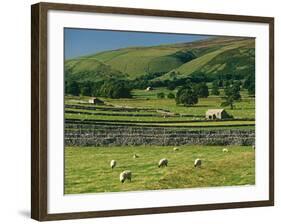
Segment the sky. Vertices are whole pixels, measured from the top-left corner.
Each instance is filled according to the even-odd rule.
[[[65,59],[69,59],[85,55],[94,54],[103,51],[112,50],[129,47],[136,46],[154,46],[164,44],[180,43],[189,42],[205,39],[209,38],[211,36],[201,35],[179,34],[148,33],[144,32],[135,32],[113,31],[89,29],[64,28]]]

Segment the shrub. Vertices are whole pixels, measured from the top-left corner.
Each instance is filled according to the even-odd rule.
[[[157,94],[157,98],[161,99],[165,98],[165,94],[162,92],[158,93]]]
[[[175,97],[175,95],[174,94],[170,92],[167,96],[167,98],[172,99],[176,98]]]

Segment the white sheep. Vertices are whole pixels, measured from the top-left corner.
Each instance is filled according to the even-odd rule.
[[[138,154],[134,154],[133,157],[134,159],[139,158],[139,155]]]
[[[117,164],[118,163],[114,160],[111,160],[110,165],[111,168],[113,169]]]
[[[129,180],[131,183],[132,173],[130,170],[126,170],[121,173],[120,174],[120,182],[124,183],[126,181],[124,180]]]
[[[179,148],[175,147],[174,146],[173,151],[179,151]]]
[[[201,167],[202,163],[202,160],[198,158],[197,158],[194,163],[194,167]]]
[[[255,149],[255,145],[252,145],[252,149]]]
[[[228,149],[227,148],[223,148],[222,151],[223,152],[228,152]]]
[[[158,164],[159,169],[161,167],[167,167],[168,165],[168,160],[165,158],[164,158],[160,160]]]

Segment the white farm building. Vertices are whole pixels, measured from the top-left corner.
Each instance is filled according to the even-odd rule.
[[[222,119],[229,118],[230,117],[228,113],[224,110],[226,109],[210,109],[206,111],[206,116],[205,114],[206,119],[211,120]]]

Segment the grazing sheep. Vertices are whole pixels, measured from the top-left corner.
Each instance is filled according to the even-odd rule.
[[[139,155],[135,154],[133,156],[134,159],[139,158]]]
[[[161,167],[167,167],[168,165],[168,161],[165,157],[164,159],[161,159],[158,164],[159,169]]]
[[[255,149],[255,145],[252,145],[252,149]]]
[[[202,160],[200,159],[196,159],[194,163],[194,167],[201,167],[202,163]]]
[[[124,183],[126,181],[124,180],[129,180],[131,183],[132,173],[130,170],[126,170],[121,173],[120,174],[120,182]]]
[[[117,162],[115,160],[111,160],[110,165],[112,169],[117,165]]]
[[[179,148],[175,147],[174,146],[173,151],[179,151]]]
[[[227,148],[223,148],[222,151],[223,152],[228,152],[228,149]]]

